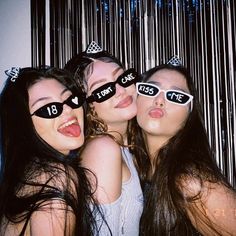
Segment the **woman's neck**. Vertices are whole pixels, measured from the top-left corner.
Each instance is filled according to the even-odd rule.
[[[124,122],[108,124],[108,133],[109,133],[114,136],[117,140],[125,144],[127,144],[127,133],[128,121],[127,121],[125,122]]]
[[[164,136],[158,136],[144,133],[144,135],[145,141],[147,145],[147,149],[149,153],[149,156],[151,160],[152,166],[156,160],[158,154],[160,149],[166,144],[169,139],[168,137]]]

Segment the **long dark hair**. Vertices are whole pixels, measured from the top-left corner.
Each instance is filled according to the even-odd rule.
[[[64,211],[71,209],[75,215],[76,219],[76,223],[73,232],[76,235],[92,235],[96,227],[90,209],[90,204],[93,200],[91,187],[87,179],[86,174],[87,170],[80,166],[77,154],[79,150],[73,150],[70,155],[66,156],[54,149],[41,139],[35,130],[29,110],[29,100],[28,91],[29,87],[41,80],[53,78],[65,86],[73,93],[82,92],[69,73],[63,70],[52,68],[23,68],[16,79],[8,79],[2,92],[0,98],[1,152],[2,150],[0,201],[0,220],[1,226],[6,219],[11,223],[18,223],[23,222],[24,226],[21,233],[23,235],[32,214],[53,199],[58,199],[65,203],[67,207]],[[46,176],[45,181],[40,180],[41,175]],[[5,231],[2,227],[1,232]]]
[[[150,178],[151,168],[151,164],[148,151],[141,128],[138,127],[137,122],[133,123],[133,131],[135,134],[132,141],[136,147],[132,151],[135,157],[138,170],[140,174],[142,185],[145,190],[145,202],[144,211],[142,216],[140,229],[141,235],[194,235],[196,231],[189,218],[187,211],[188,210],[196,217],[189,203],[196,201],[200,196],[202,192],[201,187],[198,193],[188,197],[183,194],[184,191],[183,180],[195,180],[202,188],[206,181],[214,183],[220,183],[229,188],[231,187],[219,169],[213,157],[213,153],[210,147],[204,126],[192,78],[184,67],[166,64],[155,67],[146,72],[142,76],[142,81],[145,82],[156,72],[164,69],[176,71],[181,74],[186,78],[187,84],[191,94],[194,96],[193,104],[193,108],[190,112],[184,127],[179,130],[159,151],[153,164],[155,169],[154,174]],[[206,215],[198,218],[198,220],[211,227]],[[213,231],[217,232],[216,227],[213,226]]]

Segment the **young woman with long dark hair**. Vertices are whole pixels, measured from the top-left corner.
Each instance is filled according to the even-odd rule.
[[[90,184],[86,177],[87,170],[79,164],[78,151],[84,141],[83,127],[84,119],[83,105],[85,101],[85,96],[71,76],[66,71],[53,68],[13,68],[7,72],[9,77],[1,94],[0,100],[1,142],[1,151],[2,157],[1,168],[0,203],[0,235],[80,235],[89,236],[96,232],[96,225],[93,219],[91,204],[94,206]]]
[[[137,90],[138,94],[137,103],[137,124],[133,126],[134,134],[133,136],[135,145],[133,151],[145,191],[145,199],[144,210],[141,222],[141,235],[182,235],[207,235],[211,236],[216,235],[236,235],[236,193],[222,174],[217,165],[210,147],[200,111],[192,78],[184,67],[180,65],[165,64],[153,68],[149,70],[142,75],[142,82],[137,84]]]

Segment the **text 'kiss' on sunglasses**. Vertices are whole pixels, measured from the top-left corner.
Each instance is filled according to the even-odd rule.
[[[86,99],[88,103],[95,102],[100,103],[105,101],[115,95],[116,91],[116,83],[125,88],[129,86],[138,82],[139,77],[137,72],[133,69],[128,69],[130,70],[127,70],[122,74],[118,77],[116,81],[107,83],[94,90],[90,96]]]
[[[165,96],[165,99],[170,102],[179,105],[186,105],[193,100],[193,96],[189,94],[179,90],[170,89],[168,90],[163,90],[161,89],[156,85],[149,83],[140,82],[136,84],[136,89],[138,94],[143,96],[150,97],[155,97],[159,95],[161,91],[162,92],[163,92]]]
[[[63,111],[63,105],[65,104],[72,108],[72,109],[76,109],[82,106],[86,99],[86,97],[84,93],[83,93],[76,95],[72,95],[65,100],[65,101],[61,103],[59,102],[55,102],[49,103],[43,106],[38,109],[32,114],[30,115],[32,116],[34,115],[43,118],[50,119],[55,118],[61,115]]]

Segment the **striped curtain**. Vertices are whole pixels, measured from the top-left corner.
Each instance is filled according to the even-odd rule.
[[[141,73],[154,66],[165,62],[174,55],[179,56],[184,64],[190,71],[194,79],[204,114],[204,119],[210,142],[215,152],[217,163],[232,184],[236,187],[236,106],[235,100],[236,50],[236,4],[234,0],[152,0],[94,0],[90,1],[84,0],[31,0],[32,18],[32,64],[37,66],[45,63],[45,57],[49,56],[51,66],[63,67],[68,59],[85,49],[88,43],[93,40],[97,41],[102,47],[121,59],[126,67],[134,67]],[[46,31],[49,31],[50,37],[50,52],[45,53]],[[48,11],[48,17],[44,17]]]

